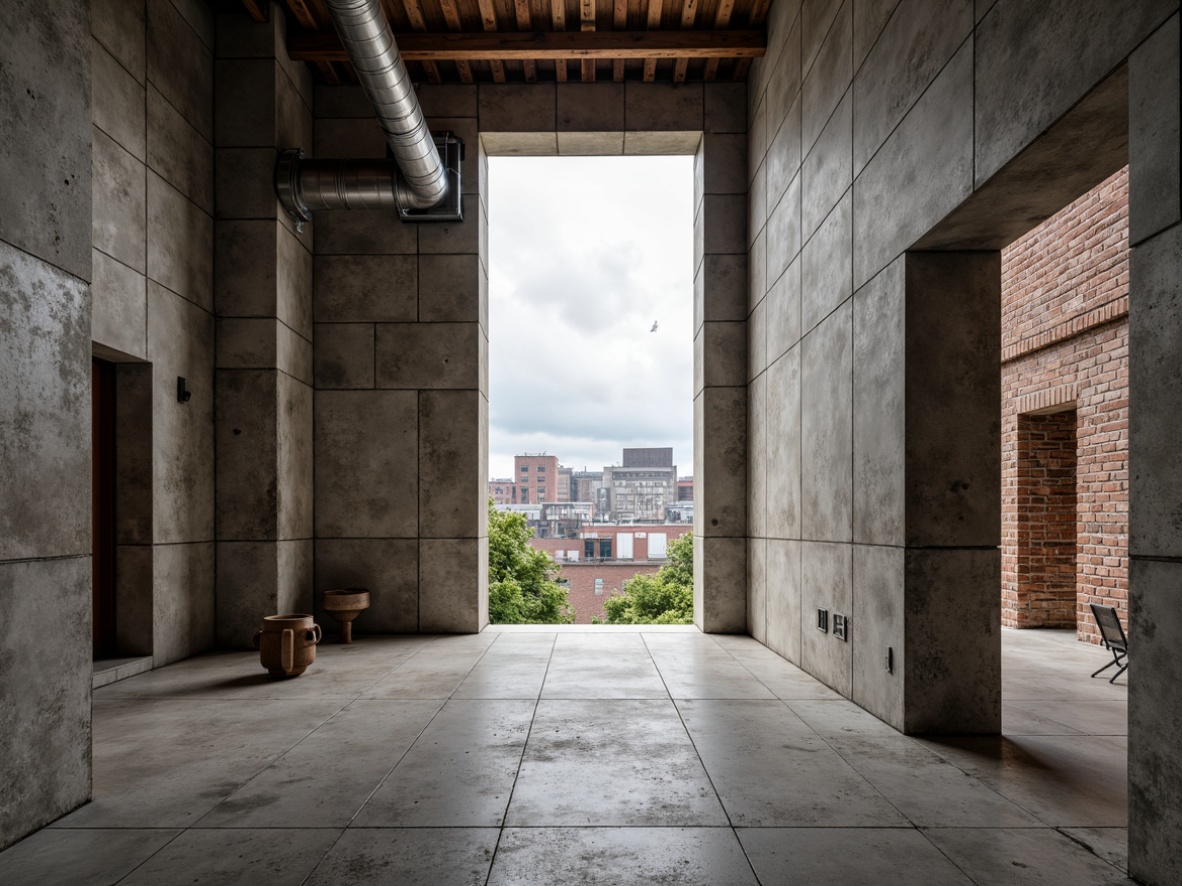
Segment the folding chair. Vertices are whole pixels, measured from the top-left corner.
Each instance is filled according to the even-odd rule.
[[[1116,611],[1113,607],[1093,603],[1089,604],[1096,622],[1101,632],[1105,647],[1111,651],[1115,661],[1109,662],[1090,676],[1094,677],[1115,664],[1119,669],[1108,682],[1112,683],[1128,668],[1127,659],[1128,652],[1126,636]]]

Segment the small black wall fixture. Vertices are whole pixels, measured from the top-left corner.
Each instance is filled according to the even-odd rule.
[[[177,377],[177,400],[181,403],[187,403],[191,398],[191,393],[186,386],[186,381],[184,377]]]

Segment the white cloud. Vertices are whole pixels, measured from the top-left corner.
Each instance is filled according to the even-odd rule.
[[[566,466],[596,470],[619,461],[622,447],[673,446],[680,473],[690,474],[692,462],[693,171],[691,157],[497,158],[489,159],[490,269],[490,475],[512,476],[512,455],[525,451],[554,453]]]

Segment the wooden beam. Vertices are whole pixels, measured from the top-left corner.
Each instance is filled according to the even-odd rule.
[[[551,9],[552,31],[559,32],[565,31],[565,0],[551,0]],[[555,60],[555,70],[557,82],[567,82],[567,64],[565,60]]]
[[[424,16],[418,0],[403,0],[402,4],[411,27],[416,31],[426,31],[426,25]],[[422,65],[427,75],[429,83],[437,85],[442,83],[442,77],[439,72],[437,65],[431,60],[422,60]],[[289,51],[291,46],[291,37],[289,31]],[[343,47],[340,48],[343,53]]]
[[[715,17],[715,29],[724,29],[728,27],[734,6],[734,0],[720,0]],[[706,62],[704,73],[704,80],[711,81],[716,80],[719,59],[711,59]]]
[[[588,31],[509,33],[403,33],[396,37],[402,57],[408,61],[436,62],[443,61],[536,60],[721,58],[753,59],[765,55],[767,35],[761,31],[642,31],[636,32]],[[335,34],[317,33],[292,33],[288,39],[288,49],[292,59],[307,61],[346,61],[347,56]]]
[[[627,0],[614,0],[613,15],[613,29],[617,31],[623,31],[627,29]],[[620,59],[613,59],[613,82],[623,82],[625,69],[624,60]]]
[[[698,8],[698,0],[682,0],[681,27],[686,30],[692,29],[695,22]],[[680,83],[685,81],[688,67],[688,58],[680,57],[675,61],[673,80]]]
[[[596,28],[596,0],[580,0],[580,23],[582,32],[593,32]],[[596,63],[594,59],[583,59],[581,65],[581,73],[583,82],[594,82],[596,78]]]
[[[492,0],[478,0],[479,9],[481,14],[482,25],[485,32],[497,32],[497,22],[496,11]],[[504,64],[499,60],[491,60],[490,65],[494,81],[498,83],[505,83]]]
[[[532,29],[529,0],[514,0],[514,8],[519,32],[526,32]],[[536,64],[533,57],[523,58],[522,59],[525,81],[530,82],[536,82],[537,78]]]
[[[255,22],[262,23],[267,21],[267,13],[269,6],[268,0],[243,0],[244,5],[248,13]]]
[[[660,29],[662,21],[663,0],[648,0],[647,27],[649,31],[656,31]],[[655,80],[656,58],[646,58],[644,62],[643,77],[644,82],[651,82]]]
[[[439,0],[447,28],[452,32],[462,32],[462,21],[455,0]],[[461,83],[472,84],[474,80],[468,60],[456,59],[455,63]]]

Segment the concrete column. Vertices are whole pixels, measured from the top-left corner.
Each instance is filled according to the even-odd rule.
[[[762,395],[763,364],[766,360],[762,298],[749,310],[747,295],[747,141],[743,94],[733,89],[726,93],[708,83],[703,94],[703,136],[695,156],[694,417],[694,564],[695,624],[705,632],[745,632],[748,624],[748,483],[762,495],[764,475],[750,476],[748,470],[748,441],[766,426]],[[763,549],[753,549],[753,580],[761,576]],[[758,381],[753,385],[750,404],[747,384],[749,364]],[[763,507],[754,510],[754,518],[762,522]]]
[[[216,152],[217,204],[216,238],[217,386],[216,431],[217,479],[217,629],[219,645],[246,646],[263,615],[312,611],[312,231],[299,232],[277,203],[272,188],[272,171],[279,148],[312,147],[311,80],[307,66],[286,58],[284,15],[272,5],[269,22],[258,24],[235,12],[218,17]]]
[[[1178,456],[1182,402],[1182,220],[1180,184],[1180,125],[1179,17],[1176,13],[1131,55],[1129,62],[1130,266],[1129,359],[1130,471],[1129,533],[1132,666],[1129,675],[1129,875],[1147,884],[1182,882],[1182,862],[1176,837],[1182,829],[1182,748],[1176,738],[1182,730],[1182,512],[1182,463]]]
[[[53,17],[43,15],[42,3],[18,0],[0,14],[0,52],[6,75],[0,79],[0,117],[8,122],[0,148],[0,417],[0,612],[0,748],[0,850],[89,799],[91,787],[90,672],[91,588],[90,479],[90,309],[92,180],[90,102],[91,98],[90,4],[76,0],[55,5]]]
[[[903,509],[904,519],[904,732],[998,733],[1001,726],[1000,555],[1000,252],[912,253],[905,256],[905,448]]]

